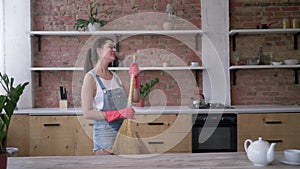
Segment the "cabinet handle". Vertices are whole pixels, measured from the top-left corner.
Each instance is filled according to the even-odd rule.
[[[267,121],[264,123],[269,124],[282,124],[282,121]]]
[[[275,140],[269,139],[271,140],[266,140],[267,142],[274,143],[281,143],[284,142],[280,139],[276,140],[275,138]]]
[[[51,126],[60,126],[60,124],[42,124],[46,127]]]
[[[94,126],[94,123],[90,123],[87,125],[91,126]]]
[[[164,141],[149,141],[148,144],[164,144]]]
[[[148,125],[164,125],[164,123],[162,122],[151,122],[153,123],[149,122]]]

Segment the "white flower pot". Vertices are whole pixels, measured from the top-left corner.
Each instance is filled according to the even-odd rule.
[[[95,23],[93,24],[89,23],[88,25],[88,29],[91,33],[92,32],[100,30],[101,27],[100,23]]]
[[[172,22],[164,22],[163,27],[164,30],[171,30],[175,29],[175,24]]]

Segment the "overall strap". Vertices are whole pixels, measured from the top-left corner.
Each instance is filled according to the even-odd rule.
[[[121,87],[122,87],[120,80],[117,75],[113,72],[112,73],[117,82],[120,88]]]
[[[92,72],[96,78],[96,79],[102,90],[103,91],[107,90],[106,89],[104,85],[99,77],[99,74],[98,76],[94,70],[92,70]]]

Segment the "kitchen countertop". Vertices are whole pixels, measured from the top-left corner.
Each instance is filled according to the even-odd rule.
[[[231,106],[234,108],[230,109],[193,109],[188,106],[163,106],[141,107],[134,107],[136,114],[172,114],[177,113],[186,114],[209,113],[278,113],[282,112],[287,113],[293,113],[300,112],[300,105],[290,105],[286,106],[278,105],[238,105],[236,106]],[[15,111],[15,114],[19,114],[40,115],[82,115],[82,111],[81,108],[71,108],[67,109],[51,108],[34,108],[30,109],[20,109]]]
[[[192,168],[211,169],[215,168],[222,169],[246,169],[250,168],[265,169],[265,168],[272,169],[298,168],[300,166],[291,166],[283,164],[279,161],[283,158],[282,152],[276,152],[274,161],[270,165],[262,167],[256,167],[248,160],[246,154],[242,152],[234,152],[230,153],[196,153],[162,154],[152,154],[117,156],[118,155],[108,156],[47,156],[25,157],[8,157],[8,168],[15,169],[45,169],[43,168],[52,169],[82,169],[107,168],[105,169],[116,168],[126,168],[130,169],[137,168],[141,168],[145,169],[152,168]]]

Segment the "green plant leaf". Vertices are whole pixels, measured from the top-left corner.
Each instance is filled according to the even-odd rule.
[[[2,75],[0,72],[0,77],[1,77],[0,81],[3,88],[8,93],[5,95],[0,95],[0,114],[3,110],[6,112],[1,114],[0,115],[0,153],[6,152],[7,136],[7,134],[11,118],[16,107],[20,97],[22,94],[25,88],[29,83],[30,82],[26,82],[22,84],[18,84],[15,88],[14,85],[14,78],[10,78],[5,74]]]
[[[159,82],[159,78],[155,77],[157,78],[153,79],[149,82],[144,85],[146,86],[140,85],[140,93],[141,99],[145,99],[148,95],[150,93],[151,89],[155,84]]]

